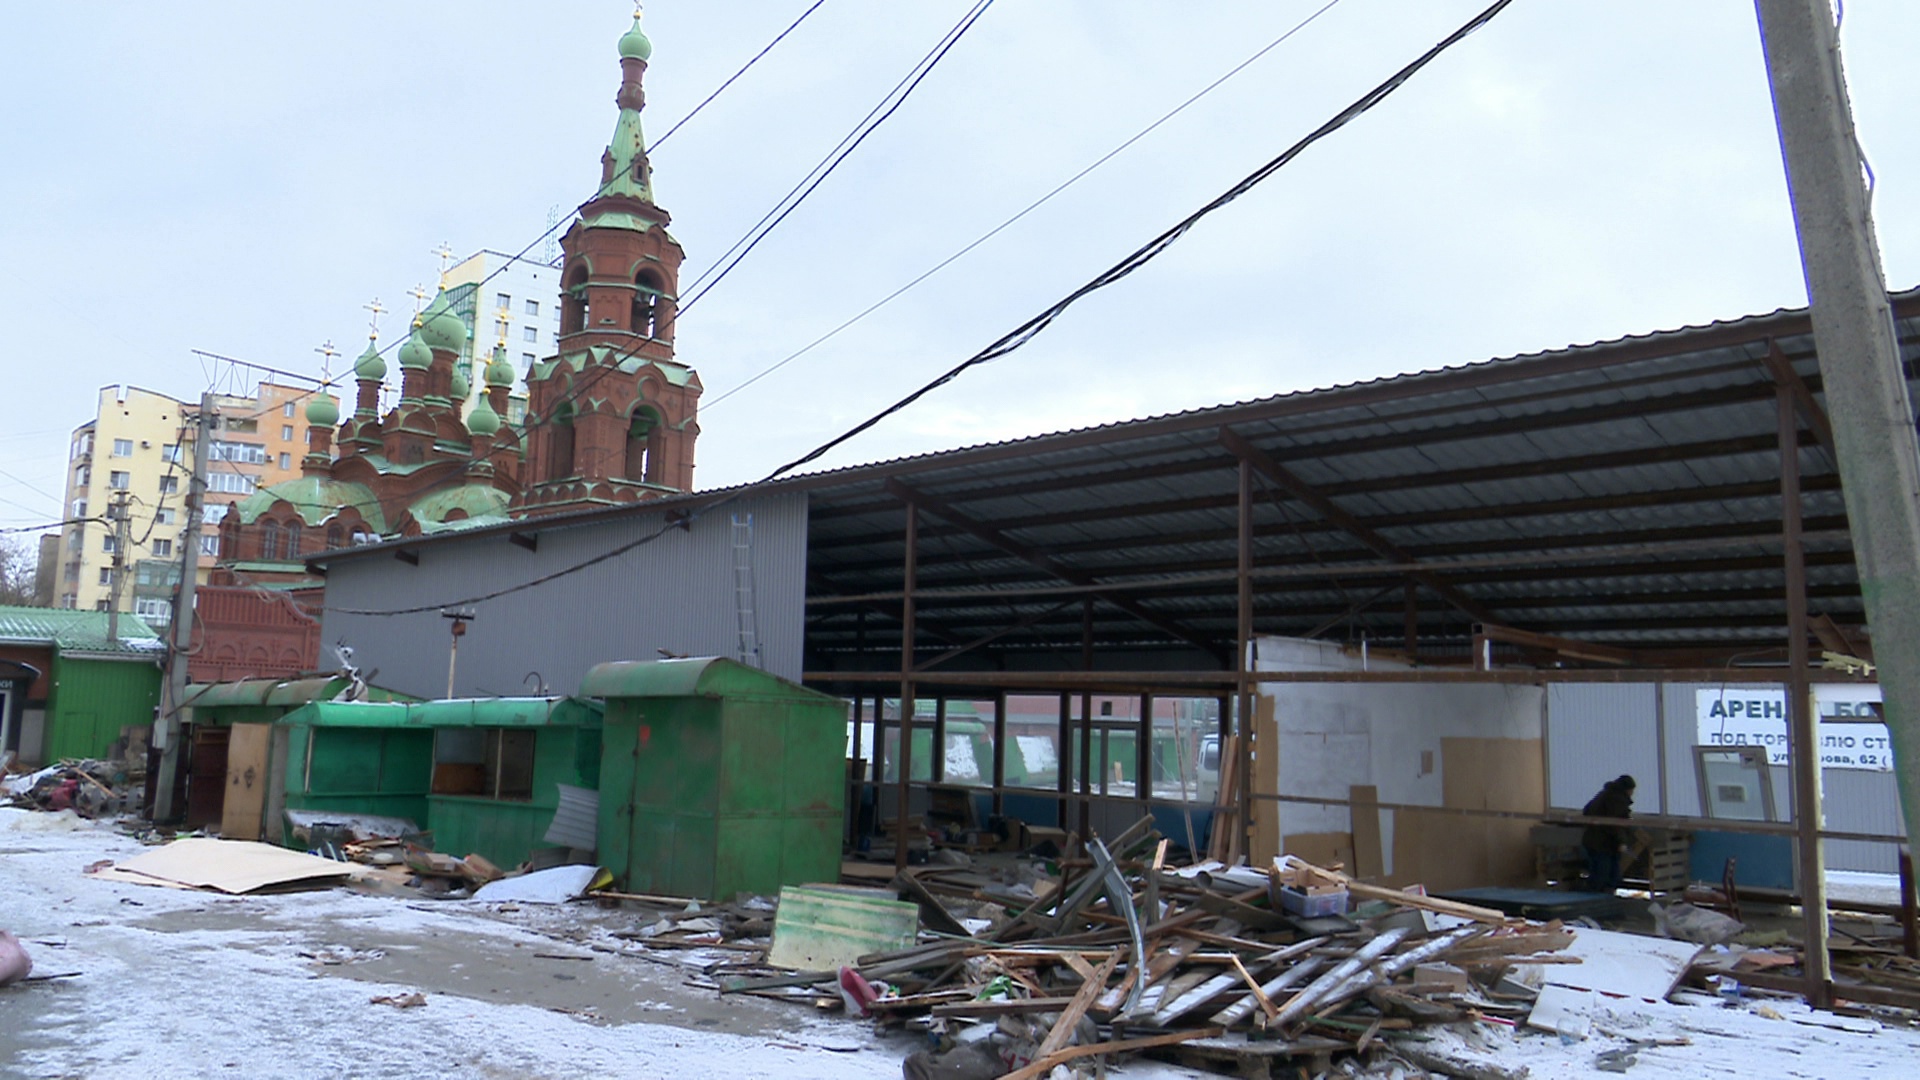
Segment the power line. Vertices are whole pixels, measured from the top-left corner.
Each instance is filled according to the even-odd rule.
[[[722,255],[712,268],[697,277],[689,288],[695,294],[677,308],[683,314],[722,281],[775,228],[803,203],[860,144],[895,112],[992,4],[994,0],[978,0],[974,6],[854,127],[809,173]]]
[[[654,142],[653,149],[657,150],[669,138],[742,76],[812,14],[824,4],[825,0],[816,0],[791,24],[750,59],[744,65],[669,129],[660,139]]]
[[[861,311],[801,348],[712,399],[702,403],[702,408],[708,410],[808,353],[885,306],[990,240],[1123,152],[1305,28],[1342,0],[1329,1],[1271,42],[1154,121],[995,227]]]
[[[1499,0],[1276,157],[1108,269],[987,347],[878,413],[799,458],[770,472],[764,479],[716,495],[711,502],[691,508],[685,517],[592,557],[527,581],[466,597],[425,605],[388,609],[326,608],[339,614],[384,617],[433,612],[452,607],[463,607],[525,591],[589,568],[656,541],[673,531],[689,529],[695,519],[766,487],[790,471],[816,459],[980,365],[1009,354],[1029,343],[1078,300],[1120,281],[1166,251],[1200,221],[1238,198],[1298,157],[1300,153],[1379,104],[1433,60],[1500,14],[1513,0]]]

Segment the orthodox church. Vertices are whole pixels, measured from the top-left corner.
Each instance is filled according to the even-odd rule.
[[[318,609],[322,583],[306,574],[303,558],[331,548],[529,517],[606,508],[692,490],[700,379],[674,356],[674,324],[682,249],[667,231],[670,215],[656,204],[642,127],[643,79],[653,49],[637,16],[617,45],[621,73],[613,137],[602,156],[600,184],[561,239],[561,321],[556,354],[535,362],[526,375],[527,413],[520,425],[505,422],[516,373],[499,344],[481,373],[486,389],[466,416],[461,411],[471,389],[463,357],[471,332],[445,287],[417,316],[395,357],[400,373],[399,401],[382,416],[378,408],[389,367],[372,340],[354,365],[357,395],[350,415],[324,390],[305,406],[311,430],[300,478],[260,489],[230,504],[220,524],[220,554],[199,612],[208,632],[197,676],[277,675],[292,659],[285,649],[253,647],[267,627],[218,626],[207,618],[218,604],[222,588],[258,594],[262,587],[288,595],[285,617]],[[299,670],[311,669],[315,658],[303,655]]]

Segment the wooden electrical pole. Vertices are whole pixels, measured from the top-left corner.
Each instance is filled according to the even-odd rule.
[[[1839,52],[1837,29],[1829,0],[1755,0],[1798,236],[1827,408],[1831,419],[1859,581],[1875,652],[1911,849],[1920,821],[1920,448],[1877,246]]]

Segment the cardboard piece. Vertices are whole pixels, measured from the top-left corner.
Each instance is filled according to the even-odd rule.
[[[262,843],[193,837],[181,839],[118,864],[114,869],[163,880],[238,895],[266,887],[298,884],[329,885],[346,877],[351,869],[345,864]]]
[[[889,891],[818,885],[782,887],[775,919],[772,944],[766,961],[773,966],[805,971],[826,971],[854,965],[861,955],[906,949],[915,943],[919,926],[919,906],[893,899]]]

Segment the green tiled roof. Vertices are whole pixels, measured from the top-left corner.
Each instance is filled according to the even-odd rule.
[[[68,609],[0,606],[0,641],[27,644],[53,644],[63,651],[71,651],[156,656],[165,648],[155,631],[136,616],[126,613],[119,614],[118,641],[109,642],[107,635],[108,616],[106,612]]]
[[[624,373],[632,373],[648,365],[656,367],[671,386],[687,386],[692,379],[692,368],[674,361],[644,358],[610,346],[596,345],[563,353],[552,359],[534,363],[532,374],[535,379],[545,378],[562,362],[575,371],[584,370],[590,360],[596,364],[604,364],[614,357],[619,357],[618,368]]]
[[[353,506],[376,533],[384,534],[388,529],[377,498],[366,485],[320,476],[304,476],[259,489],[235,505],[242,524],[252,524],[277,502],[284,501],[291,505],[307,525],[318,526],[335,517],[342,508]]]
[[[498,517],[504,519],[509,498],[506,492],[488,485],[469,483],[456,487],[439,490],[416,500],[409,508],[409,512],[424,532],[432,532],[445,525],[449,514],[462,510],[466,519]]]

